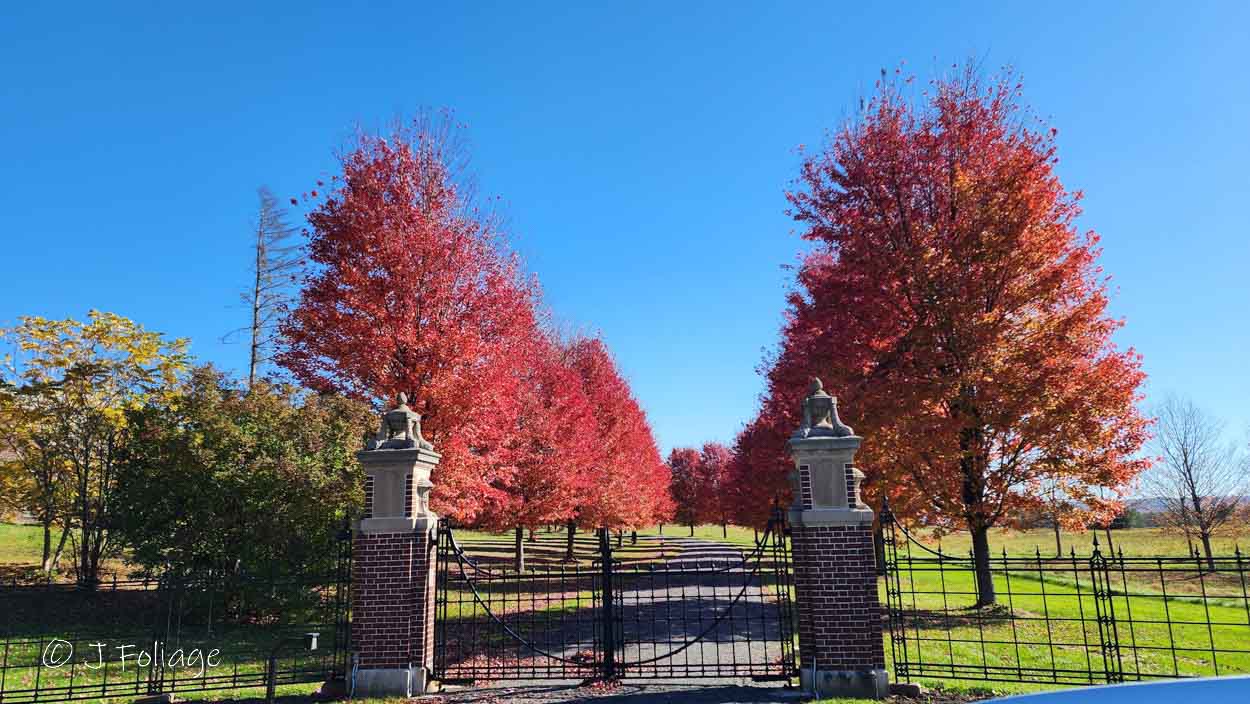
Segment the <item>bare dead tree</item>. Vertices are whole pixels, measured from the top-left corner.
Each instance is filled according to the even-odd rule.
[[[260,369],[271,358],[276,327],[295,290],[304,262],[300,246],[296,239],[298,229],[287,224],[287,214],[267,187],[258,188],[259,204],[253,243],[252,283],[240,297],[250,310],[250,325],[233,331],[224,337],[223,342],[247,334],[250,345],[248,383],[249,391],[254,385]]]
[[[1246,461],[1236,447],[1223,441],[1223,423],[1211,417],[1187,399],[1169,397],[1156,411],[1158,422],[1154,444],[1162,460],[1145,479],[1145,487],[1161,499],[1164,508],[1162,518],[1165,524],[1197,538],[1202,546],[1209,570],[1215,569],[1211,543],[1212,535],[1235,517],[1246,487]]]

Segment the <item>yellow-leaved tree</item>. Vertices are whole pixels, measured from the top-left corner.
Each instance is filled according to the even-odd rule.
[[[116,468],[129,439],[128,413],[153,400],[174,400],[179,375],[188,368],[187,340],[170,340],[122,316],[92,310],[86,322],[22,316],[14,327],[0,330],[13,351],[4,357],[0,393],[0,448],[4,448],[0,480],[16,509],[32,513],[44,526],[43,568],[50,572],[67,540],[72,550],[74,575],[79,583],[90,586],[99,582],[101,561],[115,551],[109,540],[110,502],[116,487]],[[54,526],[61,531],[57,548],[51,547]]]

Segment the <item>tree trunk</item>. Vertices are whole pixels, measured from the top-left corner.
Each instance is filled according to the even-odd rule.
[[[638,538],[636,530],[631,530],[631,544],[636,546]]]
[[[1209,571],[1214,572],[1216,568],[1215,566],[1209,531],[1203,531],[1201,535],[1201,540]]]
[[[617,530],[617,547],[619,548],[623,546],[623,538],[624,530]]]
[[[722,523],[722,535],[724,539],[727,539],[727,525],[726,523]]]
[[[690,524],[689,529],[689,533],[690,537],[694,537],[694,524]]]
[[[52,554],[48,571],[56,569],[58,565],[68,538],[70,529],[67,525],[62,528],[61,536],[58,542],[55,552]]]
[[[658,531],[660,536],[664,535],[663,534],[664,523],[660,523],[658,527]]]
[[[258,224],[254,284],[252,292],[252,314],[248,381],[248,388],[249,392],[254,388],[259,361],[261,338],[261,293],[262,279],[265,266],[265,246],[263,218]]]
[[[527,538],[528,542],[533,543],[537,542],[537,540],[534,529],[530,528],[528,531],[528,536]]]
[[[91,569],[91,550],[90,546],[91,540],[90,516],[86,504],[86,488],[82,487],[81,491],[83,495],[82,506],[80,513],[81,531],[78,559],[78,584],[90,587],[94,581],[94,574]]]
[[[988,527],[978,526],[971,529],[973,544],[974,562],[976,573],[977,594],[976,607],[978,608],[992,605],[996,603],[996,596],[991,569],[990,556],[990,550],[988,542]]]
[[[525,570],[525,563],[523,534],[524,532],[523,528],[517,527],[515,530],[515,545],[514,566],[516,571],[521,572]]]
[[[42,521],[43,533],[42,556],[41,563],[42,567],[42,571],[46,574],[50,573],[51,569],[50,561],[51,551],[51,521],[46,519]]]
[[[1112,537],[1110,521],[1104,526],[1107,543],[1107,555],[1114,555],[1115,547]]]
[[[566,562],[575,562],[574,543],[576,524],[572,519],[567,522],[567,535],[566,552],[564,560]]]
[[[1053,525],[1056,550],[1056,557],[1061,559],[1062,555],[1061,532],[1059,521],[1056,519],[1052,521]]]

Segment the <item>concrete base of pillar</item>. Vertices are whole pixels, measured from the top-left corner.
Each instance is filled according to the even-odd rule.
[[[380,697],[399,697],[408,698],[425,693],[429,680],[429,673],[425,668],[412,666],[407,668],[381,669],[360,669],[355,672],[353,698]]]
[[[821,698],[844,697],[881,699],[889,695],[888,671],[881,669],[862,671],[852,671],[816,670],[814,679],[812,667],[800,668],[800,684],[802,689]]]

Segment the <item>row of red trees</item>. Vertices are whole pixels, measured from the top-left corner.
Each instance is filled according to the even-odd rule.
[[[310,216],[312,257],[320,266],[286,326],[282,362],[306,383],[379,400],[405,390],[416,399],[432,438],[445,454],[434,498],[439,509],[459,519],[497,527],[529,527],[561,521],[624,527],[664,521],[679,507],[679,521],[763,525],[773,504],[788,501],[786,439],[798,423],[799,403],[811,377],[818,376],[841,397],[848,420],[866,439],[858,457],[867,474],[866,496],[875,506],[887,497],[901,520],[972,533],[982,603],[994,602],[987,537],[990,527],[1008,525],[1056,495],[1100,521],[1115,513],[1118,497],[1150,463],[1140,454],[1150,423],[1137,409],[1143,377],[1140,355],[1114,344],[1121,321],[1107,315],[1108,281],[1098,264],[1098,236],[1077,228],[1080,193],[1067,190],[1057,176],[1056,134],[1022,106],[1020,86],[1009,74],[992,82],[965,68],[912,95],[909,80],[883,81],[860,115],[830,135],[825,148],[806,156],[789,202],[811,248],[800,261],[777,353],[764,363],[767,385],[759,413],[739,435],[732,453],[720,446],[676,450],[670,457],[674,494],[644,418],[600,341],[561,341],[543,330],[536,283],[522,273],[492,220],[470,207],[452,172],[451,129],[403,129],[386,139],[366,135],[343,159],[343,173]]]
[[[668,475],[644,414],[601,340],[593,338],[560,339],[546,322],[536,278],[525,273],[494,218],[474,206],[462,183],[456,125],[446,118],[419,120],[383,136],[364,134],[340,157],[341,171],[322,192],[310,192],[307,237],[314,270],[305,281],[298,304],[286,319],[278,361],[304,384],[386,404],[405,391],[422,417],[424,434],[444,456],[434,475],[433,509],[460,522],[496,529],[528,529],[567,521],[586,526],[637,527],[667,520],[672,512]]]
[[[692,536],[694,527],[701,524],[719,524],[724,534],[729,523],[737,521],[740,510],[738,498],[733,493],[735,487],[728,474],[732,458],[731,450],[721,443],[710,442],[704,444],[701,449],[687,448],[675,448],[670,452],[667,464],[672,478],[671,491],[675,505],[674,522],[689,527]]]

